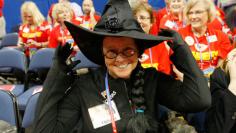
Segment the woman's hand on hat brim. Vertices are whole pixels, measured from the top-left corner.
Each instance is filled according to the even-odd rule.
[[[185,42],[182,38],[181,36],[177,31],[169,29],[161,29],[159,33],[157,34],[161,36],[170,37],[174,39],[172,40],[167,41],[168,46],[169,45],[172,50],[175,50],[178,46],[186,44],[185,43]]]

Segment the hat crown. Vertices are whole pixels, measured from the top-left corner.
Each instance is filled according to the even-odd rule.
[[[76,43],[84,55],[93,62],[100,65],[104,65],[106,63],[105,62],[102,50],[102,46],[104,37],[110,36],[115,37],[127,37],[132,38],[137,41],[136,42],[137,45],[140,50],[144,50],[151,47],[156,45],[162,42],[162,41],[170,39],[170,38],[163,37],[154,35],[150,35],[145,33],[137,21],[134,17],[133,13],[129,4],[128,0],[110,0],[106,5],[101,17],[101,18],[98,22],[94,28],[94,30],[90,30],[76,25],[69,22],[65,22],[66,25]]]
[[[123,31],[131,30],[135,30],[140,32],[144,32],[141,27],[137,21],[134,17],[130,6],[128,0],[110,0],[106,5],[101,18],[96,25],[94,29],[94,31],[104,32],[113,33],[117,33]]]

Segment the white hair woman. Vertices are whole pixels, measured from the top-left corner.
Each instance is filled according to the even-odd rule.
[[[217,65],[219,65],[226,57],[228,52],[233,48],[230,43],[230,41],[225,33],[222,32],[214,29],[208,25],[214,18],[215,8],[213,3],[209,0],[189,0],[186,6],[185,7],[184,14],[185,14],[188,26],[184,28],[179,30],[179,32],[182,36],[189,46],[201,70],[202,70],[206,77],[210,78],[209,77],[212,73]]]
[[[31,56],[35,51],[36,50],[43,47],[47,47],[48,45],[48,38],[50,33],[51,27],[45,20],[44,16],[43,16],[35,3],[31,1],[25,1],[21,7],[21,13],[22,23],[19,29],[19,46],[25,48],[25,52],[27,56]]]
[[[175,30],[180,30],[178,29],[182,28],[186,26],[186,24],[183,17],[183,13],[184,5],[186,4],[186,0],[169,0],[169,14],[167,14],[161,18],[160,23],[160,29],[163,28],[167,28]]]

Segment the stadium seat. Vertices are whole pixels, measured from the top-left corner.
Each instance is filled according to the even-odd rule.
[[[15,33],[9,33],[4,36],[3,37],[0,45],[0,49],[4,47],[17,47],[18,41],[18,33],[14,32]]]
[[[2,82],[0,86],[0,89],[7,90],[11,91],[13,94],[17,96],[24,92],[24,88],[25,74],[27,66],[26,59],[26,57],[24,53],[15,49],[11,48],[3,48],[5,49],[0,49],[0,81]]]
[[[37,104],[38,98],[40,94],[39,92],[35,92],[29,99],[27,103],[25,111],[22,122],[22,126],[23,128],[27,128],[31,126],[33,124],[35,117],[35,113]]]
[[[82,52],[78,51],[75,56],[73,60],[78,60],[82,61],[78,64],[77,65],[74,69],[87,68],[96,68],[100,66],[96,64],[91,61],[86,57],[84,55]]]
[[[42,85],[52,64],[53,57],[55,50],[56,49],[46,48],[42,48],[44,49],[39,49],[32,57],[30,61],[29,66],[27,73],[27,75],[26,84],[28,89],[22,94],[17,97],[19,108],[21,110],[25,110],[27,102],[28,102],[29,98],[33,95],[35,91],[38,92],[42,91]]]
[[[20,132],[21,130],[22,129],[20,123],[21,125],[21,120],[18,110],[16,98],[11,92],[3,90],[0,90],[0,120],[2,120],[8,123],[13,126],[16,126],[17,127],[17,131]]]

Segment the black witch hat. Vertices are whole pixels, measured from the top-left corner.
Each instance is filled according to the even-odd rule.
[[[86,57],[95,63],[100,65],[104,65],[104,59],[101,46],[102,46],[102,42],[104,37],[106,36],[129,37],[135,39],[139,48],[140,49],[144,50],[160,43],[165,40],[170,40],[170,38],[166,37],[149,35],[144,32],[141,27],[137,21],[134,17],[130,6],[128,0],[110,0],[106,5],[101,17],[101,18],[96,25],[94,29],[94,31],[75,25],[69,22],[65,22],[65,24],[79,48]]]

